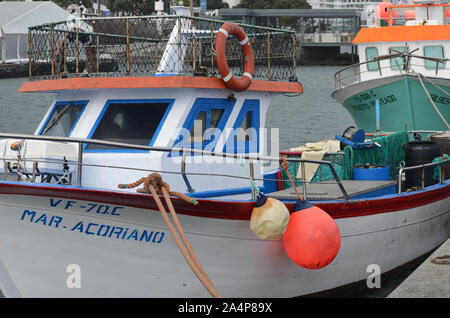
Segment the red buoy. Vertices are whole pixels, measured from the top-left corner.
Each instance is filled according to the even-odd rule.
[[[284,248],[289,258],[299,266],[310,269],[318,269],[326,266],[333,261],[340,249],[341,239],[339,228],[332,218],[324,211],[306,201],[303,202],[299,200],[290,216],[290,219],[286,230],[283,236],[283,242]]]

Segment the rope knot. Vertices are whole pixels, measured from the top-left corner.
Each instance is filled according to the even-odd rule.
[[[144,185],[140,188],[136,189],[136,192],[142,193],[146,193],[151,194],[150,186],[154,188],[158,195],[162,195],[163,193],[162,189],[164,188],[170,195],[175,196],[197,207],[199,203],[194,199],[187,196],[181,192],[171,191],[169,184],[162,180],[162,176],[158,173],[152,173],[145,177],[141,178],[135,182],[127,184],[118,184],[118,189],[123,189],[134,188],[142,184]]]
[[[283,170],[288,171],[289,162],[287,161],[286,157],[280,156],[280,164],[283,169]]]

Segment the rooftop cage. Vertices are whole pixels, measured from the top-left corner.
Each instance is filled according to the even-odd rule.
[[[180,16],[144,16],[142,17],[123,17],[87,18],[42,25],[29,28],[28,42],[29,74],[30,79],[50,79],[87,76],[92,77],[150,76],[159,75],[175,75],[220,77],[215,59],[214,41],[217,33],[224,21],[196,17]],[[255,57],[255,79],[264,80],[285,81],[295,79],[297,40],[293,31],[240,24],[249,38]],[[227,42],[226,51],[227,60],[232,72],[239,76],[243,76],[244,60],[240,45],[236,38],[230,37]]]

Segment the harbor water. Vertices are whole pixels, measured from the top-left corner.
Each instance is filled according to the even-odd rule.
[[[347,127],[354,124],[349,114],[336,102],[330,96],[334,88],[333,75],[341,68],[332,66],[302,66],[297,68],[297,76],[304,89],[304,93],[300,95],[293,95],[289,94],[276,96],[273,100],[266,119],[266,128],[279,128],[279,149],[282,150],[309,142],[315,142],[326,139],[331,139],[337,134],[341,135]],[[0,131],[4,133],[10,133],[33,134],[43,117],[54,97],[54,94],[40,93],[29,94],[17,92],[23,82],[27,81],[26,77],[17,79],[0,79]],[[361,293],[357,297],[385,297],[403,281],[419,264],[408,268],[386,281],[382,281],[380,289],[375,289]]]

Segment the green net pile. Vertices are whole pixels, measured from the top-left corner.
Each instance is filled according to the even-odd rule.
[[[362,148],[358,149],[347,146],[344,148],[345,158],[345,164],[346,176],[352,177],[352,168],[358,164],[369,164],[390,165],[390,175],[391,179],[395,178],[398,174],[399,166],[400,162],[405,160],[405,156],[402,145],[409,141],[408,131],[404,130],[387,136],[375,137],[370,141],[378,143],[381,147]]]
[[[352,169],[355,165],[362,164],[368,164],[389,165],[390,169],[390,176],[393,180],[398,174],[400,162],[406,160],[402,146],[409,141],[409,133],[405,130],[386,136],[375,137],[369,141],[378,143],[381,147],[361,148],[353,148],[347,145],[342,152],[332,155],[328,154],[324,156],[323,160],[332,162],[335,170],[338,176],[341,180],[348,180],[352,179]],[[334,180],[334,177],[329,166],[325,165],[321,165],[317,170],[311,182],[317,182],[329,180]],[[293,179],[297,174],[297,172],[300,167],[300,162],[289,162],[288,170]],[[282,169],[283,189],[292,187],[286,172]],[[301,182],[295,179],[296,186],[301,186]],[[290,158],[296,157],[300,159],[300,155],[292,156],[286,156]]]
[[[336,153],[334,154],[326,154],[322,160],[331,162],[339,178],[343,180],[347,178],[345,166],[345,153]],[[320,165],[311,181],[312,183],[317,182],[329,180],[334,180],[334,177],[329,166],[327,165]],[[301,165],[300,162],[294,162],[290,161],[289,164],[288,170],[292,178],[294,179],[296,186],[301,186],[302,182],[298,181],[295,177],[299,169],[301,169]],[[284,180],[282,184],[283,189],[291,188],[292,186],[286,173],[282,168],[282,179]],[[288,158],[300,158],[300,155],[289,155]]]

